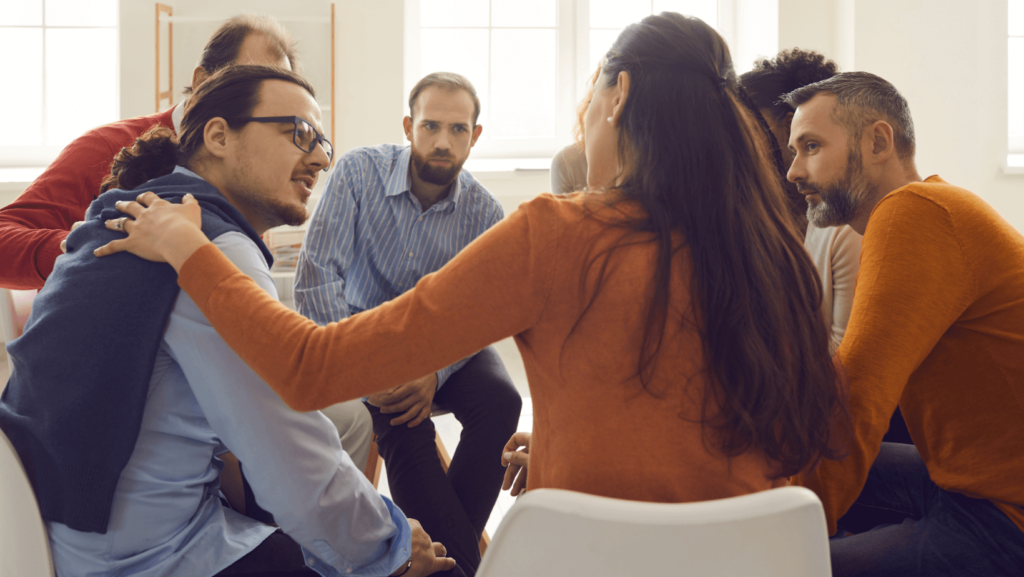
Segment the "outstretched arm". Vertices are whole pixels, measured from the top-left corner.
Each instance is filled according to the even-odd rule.
[[[152,210],[133,203],[125,209],[138,219],[125,224],[130,236],[97,250],[99,256],[124,249],[151,260],[166,260],[180,272],[179,282],[231,348],[295,410],[310,410],[364,396],[432,372],[503,338],[524,332],[536,323],[546,303],[553,276],[559,228],[549,200],[533,201],[477,239],[438,272],[422,278],[415,289],[377,308],[322,328],[276,302],[233,266],[199,231],[199,207],[189,201],[175,206],[145,195],[141,198]]]

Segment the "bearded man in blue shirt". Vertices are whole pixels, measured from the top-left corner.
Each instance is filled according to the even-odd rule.
[[[410,115],[402,120],[410,146],[384,145],[353,149],[338,159],[315,211],[300,254],[295,283],[295,304],[301,313],[323,326],[380,305],[410,289],[424,276],[442,268],[455,254],[504,217],[500,203],[462,167],[483,128],[477,122],[481,107],[473,85],[461,75],[443,72],[427,75],[412,90],[409,101]],[[516,430],[522,401],[496,352],[490,346],[470,358],[367,399],[380,452],[386,466],[390,490],[397,505],[421,522],[431,536],[444,543],[449,555],[467,575],[473,575],[482,558],[477,545],[500,490],[503,474],[499,456],[506,442]],[[453,413],[464,429],[447,473],[443,470],[434,445],[435,429],[430,417],[432,403]]]

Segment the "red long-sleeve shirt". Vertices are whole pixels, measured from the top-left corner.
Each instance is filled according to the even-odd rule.
[[[49,166],[13,203],[0,210],[0,288],[27,290],[41,288],[52,271],[56,258],[61,255],[60,244],[67,235],[73,223],[82,220],[89,205],[98,195],[102,179],[108,174],[113,157],[123,147],[131,145],[137,137],[158,123],[173,130],[172,109],[161,113],[124,120],[91,130],[71,142]]]

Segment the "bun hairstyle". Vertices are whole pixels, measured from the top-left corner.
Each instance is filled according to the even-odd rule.
[[[204,131],[208,122],[215,118],[224,118],[232,130],[240,129],[245,123],[234,119],[251,116],[259,100],[259,91],[264,80],[280,80],[297,84],[315,97],[314,89],[305,79],[294,73],[280,68],[250,65],[238,65],[223,68],[200,85],[185,103],[185,110],[178,135],[165,126],[155,126],[136,139],[132,146],[123,148],[115,156],[111,166],[111,173],[102,181],[100,193],[116,188],[130,191],[149,180],[171,173],[178,164],[191,169],[202,162],[202,148],[204,144]]]
[[[643,215],[627,225],[653,238],[659,248],[637,372],[645,388],[651,381],[667,325],[671,323],[684,330],[696,323],[703,341],[704,371],[711,386],[705,396],[702,419],[711,447],[730,457],[758,450],[776,465],[780,478],[808,469],[821,457],[837,457],[833,420],[847,415],[829,352],[829,337],[820,316],[822,285],[791,217],[766,136],[754,112],[744,105],[729,51],[720,34],[699,19],[666,12],[626,27],[609,51],[598,82],[614,86],[621,71],[630,74],[630,89],[620,117],[618,194],[643,205]],[[690,293],[692,313],[679,314],[680,306],[670,307],[669,283],[672,266],[691,267]]]

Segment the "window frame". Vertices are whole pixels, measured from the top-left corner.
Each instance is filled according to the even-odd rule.
[[[0,145],[0,168],[22,168],[45,167],[52,163],[68,143],[57,145]],[[40,8],[42,12],[42,20],[40,25],[0,25],[0,29],[42,29],[42,97],[45,103],[47,95],[46,71],[47,61],[47,31],[51,29],[113,29],[117,38],[116,55],[120,60],[120,10],[118,10],[117,20],[113,26],[80,25],[47,25],[46,0],[40,0]],[[118,68],[116,76],[116,84],[113,91],[115,111],[120,109],[120,71]],[[40,130],[45,135],[47,127],[47,108],[44,104],[42,109]]]
[[[473,150],[472,158],[479,160],[494,160],[517,159],[527,162],[522,168],[537,169],[538,159],[549,159],[559,150],[572,142],[572,131],[576,121],[577,104],[586,96],[586,84],[593,72],[589,61],[590,53],[589,0],[556,0],[556,45],[558,52],[556,59],[555,135],[547,138],[523,138],[494,141],[482,137]],[[404,60],[403,65],[404,93],[406,97],[421,77],[419,69],[420,21],[420,0],[405,0]],[[718,5],[718,21],[715,26],[726,39],[734,37],[732,17],[734,0],[716,0]],[[463,27],[453,26],[449,28],[482,29],[484,27]],[[482,133],[487,134],[486,124]]]

